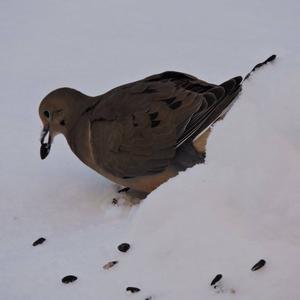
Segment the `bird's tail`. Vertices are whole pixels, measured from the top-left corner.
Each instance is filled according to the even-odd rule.
[[[249,78],[251,74],[259,68],[268,63],[268,62],[272,62],[274,59],[275,61],[276,55],[274,54],[272,55],[264,61],[260,63],[259,63],[256,65],[255,66],[244,78],[243,81],[244,81]]]

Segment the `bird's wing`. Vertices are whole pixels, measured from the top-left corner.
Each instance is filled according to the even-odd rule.
[[[175,156],[176,150],[181,140],[190,138],[198,124],[206,120],[212,108],[226,96],[226,88],[207,83],[187,74],[175,72],[166,72],[151,76],[139,81],[116,88],[101,96],[99,102],[89,110],[92,154],[97,165],[115,176],[125,178],[154,174],[163,171]]]
[[[241,90],[241,83],[243,78],[241,76],[237,76],[225,82],[218,86],[209,89],[201,93],[205,99],[202,105],[198,111],[194,113],[190,121],[187,125],[184,132],[180,137],[177,142],[177,147],[179,147],[187,140],[195,138],[201,134],[226,112],[227,112],[233,103],[236,97]]]

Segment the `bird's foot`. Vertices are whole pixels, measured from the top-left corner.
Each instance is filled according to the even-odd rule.
[[[148,193],[137,191],[133,190],[128,187],[126,187],[119,190],[118,191],[119,195],[118,195],[112,200],[112,204],[118,206],[123,205],[128,206],[132,206],[140,203],[148,194]]]
[[[118,189],[118,193],[123,193],[124,192],[125,193],[129,191],[131,189],[129,187],[125,187],[123,188],[119,190]]]

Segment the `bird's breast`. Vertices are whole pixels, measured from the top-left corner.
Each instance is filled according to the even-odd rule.
[[[73,153],[83,162],[87,165],[93,168],[94,162],[91,146],[91,145],[90,123],[87,117],[82,117],[78,123],[66,137],[69,145]]]

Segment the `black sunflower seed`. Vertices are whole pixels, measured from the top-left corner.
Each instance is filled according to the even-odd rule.
[[[118,205],[118,199],[114,198],[113,197],[112,204],[114,205]]]
[[[118,246],[118,250],[122,252],[127,252],[129,250],[130,246],[128,243],[123,243]]]
[[[66,284],[73,282],[77,280],[77,277],[73,275],[68,275],[64,277],[63,277],[61,281]]]
[[[263,259],[262,259],[256,263],[251,269],[253,271],[255,271],[261,269],[266,263],[267,262]]]
[[[36,246],[41,244],[45,242],[47,240],[43,237],[40,238],[33,242],[32,246]]]
[[[217,274],[214,278],[211,283],[211,286],[215,285],[216,283],[222,279],[222,274]]]
[[[126,291],[128,291],[132,293],[136,293],[140,291],[140,289],[136,287],[128,287],[127,286]]]

